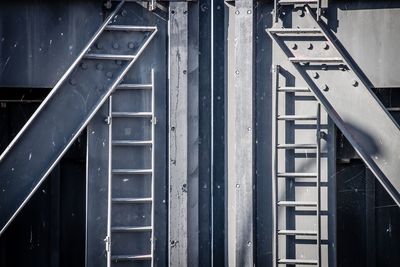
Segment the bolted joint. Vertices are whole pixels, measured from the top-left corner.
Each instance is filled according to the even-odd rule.
[[[111,123],[111,117],[109,116],[107,116],[104,120],[107,125],[110,125]]]

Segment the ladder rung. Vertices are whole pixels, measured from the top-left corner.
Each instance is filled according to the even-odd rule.
[[[317,145],[315,144],[278,144],[277,147],[279,149],[316,149],[317,147]]]
[[[289,60],[294,63],[333,63],[343,63],[343,59],[341,58],[334,57],[330,58],[306,57],[289,57]]]
[[[110,60],[131,60],[135,59],[136,56],[134,55],[127,55],[109,54],[98,54],[91,53],[83,55],[85,56],[83,57],[87,59],[91,59]]]
[[[297,120],[317,120],[317,117],[313,115],[278,115],[277,119],[280,120],[294,121]]]
[[[298,173],[294,172],[292,173],[289,172],[285,173],[278,173],[277,176],[280,177],[290,177],[307,178],[315,178],[317,177],[317,173]]]
[[[148,89],[152,89],[153,85],[151,84],[119,84],[116,89],[121,90],[133,90]]]
[[[115,203],[126,203],[133,204],[146,203],[150,203],[152,202],[152,198],[112,198],[112,202]]]
[[[150,140],[143,141],[141,140],[113,140],[112,143],[113,145],[118,146],[143,146],[152,145],[152,141]]]
[[[152,169],[113,169],[112,172],[114,174],[150,174],[152,173]]]
[[[317,4],[318,2],[318,0],[280,0],[278,3],[281,5],[287,5],[304,4]]]
[[[296,235],[305,236],[316,236],[317,234],[317,232],[315,231],[311,231],[293,230],[279,230],[278,233],[279,235],[283,235],[298,236]]]
[[[113,227],[110,229],[114,232],[145,232],[152,231],[152,227],[150,226],[139,227],[135,226],[120,226],[116,227]]]
[[[156,30],[156,27],[148,26],[142,26],[124,25],[109,25],[105,27],[105,30],[112,31],[151,31]]]
[[[278,92],[285,92],[289,93],[294,92],[310,92],[310,89],[306,87],[279,87],[278,90]]]
[[[115,255],[111,257],[112,261],[116,262],[119,261],[137,261],[146,260],[150,260],[152,259],[152,255]]]
[[[153,116],[152,112],[112,112],[112,117],[151,117]]]
[[[277,204],[280,206],[297,207],[316,207],[317,205],[317,203],[316,202],[298,201],[279,201]]]
[[[297,259],[279,259],[278,262],[278,264],[296,265],[318,265],[318,261],[317,260],[313,260]]]
[[[279,34],[293,34],[297,35],[302,34],[318,34],[322,35],[322,33],[320,29],[314,28],[269,28],[268,31],[272,33]]]

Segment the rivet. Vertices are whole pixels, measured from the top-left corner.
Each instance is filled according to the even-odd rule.
[[[353,80],[352,85],[355,87],[359,86],[358,85],[358,81],[357,80]]]
[[[317,79],[318,77],[319,79],[319,75],[318,72],[313,72],[313,78]]]
[[[171,163],[174,164],[176,164],[176,160],[171,159]]]
[[[249,127],[246,129],[250,132],[253,130],[251,129],[253,128]]]
[[[99,70],[103,70],[103,65],[99,63],[99,64],[96,65],[96,69]]]
[[[326,70],[324,71],[328,70],[328,66],[325,64],[324,64],[321,66],[322,70]]]
[[[187,74],[187,70],[183,70],[183,74],[187,75],[185,74]]]
[[[96,45],[95,45],[97,49],[102,49],[103,47],[101,43],[96,43]]]
[[[117,60],[114,62],[118,65],[122,65],[122,61],[121,60]]]
[[[325,43],[322,44],[323,49],[328,50],[329,48],[329,44],[325,42]]]
[[[119,47],[118,43],[114,43],[113,46],[114,49],[118,49]]]
[[[86,63],[84,62],[81,63],[81,68],[84,70],[86,70],[88,67]]]
[[[240,14],[239,10],[236,10],[235,14],[238,15]]]
[[[237,76],[239,74],[239,70],[236,70],[235,73]]]
[[[112,72],[107,72],[106,75],[108,78],[112,78],[113,76]]]
[[[171,131],[175,131],[175,127],[171,127]]]
[[[328,85],[325,84],[322,89],[324,91],[328,91],[329,89]]]
[[[182,12],[184,13],[182,14],[187,14],[189,12],[186,10]]]
[[[299,9],[297,12],[297,13],[300,17],[304,17],[305,13],[303,9]]]
[[[292,49],[295,50],[298,48],[297,44],[293,43],[295,44],[292,44]]]
[[[236,184],[236,188],[240,188],[240,184]]]
[[[253,11],[249,10],[248,9],[247,14],[251,14],[252,12]]]
[[[175,10],[171,10],[171,14],[175,14]]]
[[[128,48],[131,49],[135,48],[134,47],[134,43],[133,42],[129,42],[128,44]]]
[[[76,85],[77,82],[76,81],[74,78],[71,78],[69,81],[70,84],[72,85]]]
[[[251,241],[248,241],[247,244],[249,247],[253,244],[252,243]]]
[[[314,44],[310,43],[307,48],[309,49],[307,50],[312,50],[313,49],[313,45]]]

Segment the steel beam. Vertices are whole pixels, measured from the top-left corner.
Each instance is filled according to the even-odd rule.
[[[171,3],[169,8],[170,22],[169,51],[169,192],[169,266],[188,266],[188,198],[187,194],[188,190],[188,182],[189,162],[188,157],[189,153],[188,126],[188,45],[188,3]]]
[[[229,71],[232,79],[228,88],[228,151],[227,155],[228,159],[228,180],[227,184],[228,198],[227,224],[228,228],[228,266],[254,266],[253,253],[254,243],[253,236],[254,224],[253,220],[254,174],[253,131],[254,124],[253,99],[253,0],[243,0],[241,1],[236,1],[236,6],[231,10],[233,25],[234,29],[232,31],[234,42],[231,47],[233,62],[228,64],[232,66]]]

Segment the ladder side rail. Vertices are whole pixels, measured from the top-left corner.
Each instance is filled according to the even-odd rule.
[[[278,209],[278,152],[277,145],[278,147],[278,102],[279,76],[280,66],[275,64],[273,71],[275,72],[273,76],[272,97],[273,97],[272,104],[273,105],[272,110],[273,123],[272,126],[272,151],[273,149],[272,158],[272,173],[273,211],[273,266],[278,266],[279,253],[278,246],[279,248],[278,231],[278,222],[279,224],[278,215],[279,212]]]
[[[151,226],[152,230],[151,235],[151,266],[153,267],[154,265],[154,261],[155,239],[155,228],[154,224],[155,208],[155,172],[155,127],[156,123],[155,110],[155,84],[154,69],[152,69],[151,72],[151,82],[152,86],[151,99],[151,110],[152,114],[151,129],[151,139],[152,145],[151,150],[152,148],[151,157],[151,196],[152,200],[151,215]]]
[[[113,152],[112,145],[112,107],[113,109],[112,100],[112,94],[109,98],[109,103],[108,107],[109,109],[108,118],[106,119],[108,124],[109,137],[108,148],[109,153],[108,162],[108,203],[107,226],[106,249],[107,257],[107,267],[111,267],[111,262],[112,254],[111,250],[112,236],[112,186],[113,182],[112,176],[113,178],[112,169],[112,150]]]
[[[316,181],[317,199],[317,207],[316,211],[317,219],[317,256],[318,266],[321,267],[321,219],[320,215],[321,211],[321,107],[320,103],[317,104],[317,108],[316,139],[317,148],[316,153],[316,169],[317,177]]]

